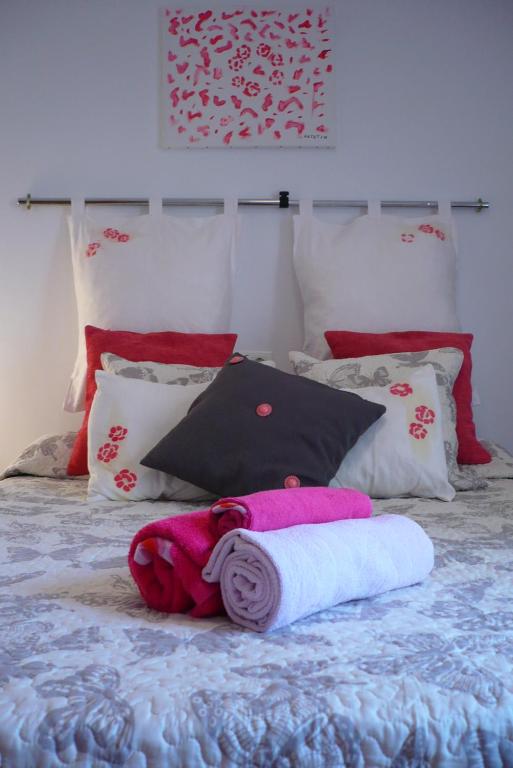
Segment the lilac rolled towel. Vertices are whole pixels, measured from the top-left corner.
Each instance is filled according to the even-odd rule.
[[[422,528],[408,517],[390,514],[368,519],[345,520],[321,524],[304,524],[278,530],[261,532],[239,529],[231,530],[216,545],[201,575],[206,582],[220,582],[222,598],[229,617],[236,623],[259,632],[275,630],[314,613],[347,601],[374,596],[387,591],[416,584],[427,577],[434,565],[433,544]]]

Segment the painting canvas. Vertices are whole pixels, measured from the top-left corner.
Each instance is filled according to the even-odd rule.
[[[161,19],[162,84],[161,89],[161,137],[163,146],[168,148],[249,147],[333,147],[335,143],[334,55],[330,7],[270,10],[245,7],[240,9],[191,11],[183,8],[163,9]]]

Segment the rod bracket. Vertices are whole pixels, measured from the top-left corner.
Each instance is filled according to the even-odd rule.
[[[480,213],[484,208],[484,202],[482,198],[478,196],[477,201],[478,205],[476,208],[476,213]]]
[[[27,211],[31,210],[32,205],[31,196],[29,192],[26,197],[25,206],[25,207]]]
[[[289,208],[289,192],[287,191],[280,191],[279,194],[279,208]]]

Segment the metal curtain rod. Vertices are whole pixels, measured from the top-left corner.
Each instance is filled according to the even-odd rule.
[[[287,208],[300,205],[298,200],[289,199],[289,192],[281,191],[278,198],[244,198],[238,199],[238,206],[254,206]],[[163,198],[162,202],[163,206],[203,207],[224,205],[224,198]],[[131,206],[148,205],[149,201],[147,198],[86,198],[84,201],[86,205],[122,205]],[[385,208],[438,208],[438,200],[383,200],[380,205]],[[71,199],[46,197],[42,198],[32,198],[30,194],[17,200],[18,205],[25,207],[28,211],[32,206],[41,205],[71,205]],[[357,208],[365,208],[369,205],[367,200],[314,200],[313,205],[317,207],[330,208],[340,207]],[[474,201],[452,201],[450,204],[452,208],[461,208],[474,209],[479,212],[490,207],[490,203],[479,198]]]

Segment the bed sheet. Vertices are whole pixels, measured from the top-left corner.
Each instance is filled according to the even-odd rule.
[[[513,763],[513,480],[492,480],[486,490],[458,494],[454,503],[409,498],[374,502],[376,513],[405,513],[422,524],[435,543],[436,569],[424,584],[335,607],[265,637],[237,627],[223,617],[203,621],[147,610],[127,570],[126,555],[131,536],[147,521],[193,508],[191,504],[86,502],[86,481],[17,477],[0,482],[0,768],[39,768],[127,766],[131,768],[175,768],[255,766],[276,768],[469,766],[512,767]]]

